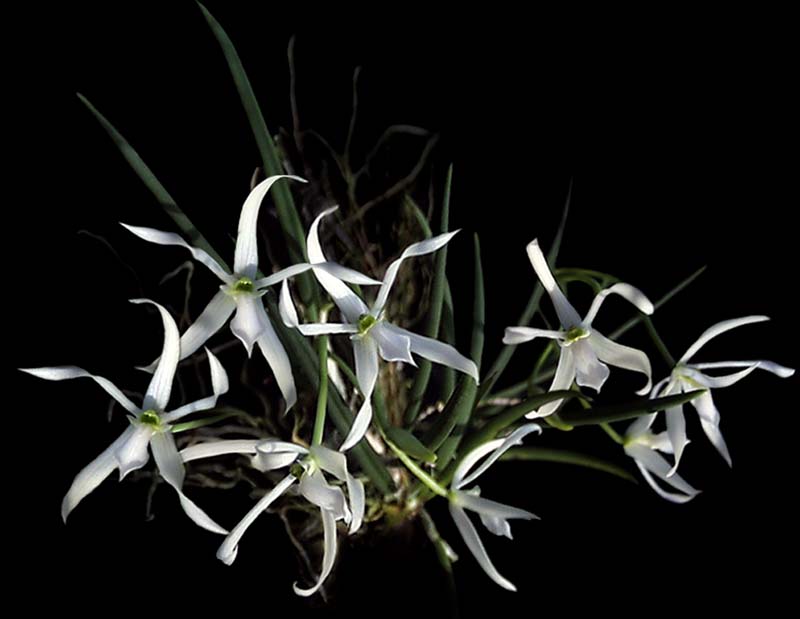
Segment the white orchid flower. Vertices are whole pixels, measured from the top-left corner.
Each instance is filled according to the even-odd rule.
[[[295,594],[305,597],[310,596],[317,592],[332,570],[336,558],[337,546],[336,521],[342,520],[349,525],[349,534],[355,533],[362,525],[365,507],[365,493],[363,483],[348,472],[345,454],[320,446],[305,447],[292,443],[270,439],[261,441],[245,440],[220,441],[200,444],[186,448],[181,452],[184,462],[231,453],[252,455],[251,463],[255,468],[264,471],[290,467],[290,473],[260,500],[233,529],[218,550],[217,557],[229,566],[236,558],[240,539],[260,514],[265,511],[296,482],[299,493],[310,502],[320,508],[323,527],[324,547],[322,569],[317,583],[306,590],[294,583]],[[341,488],[328,485],[323,471],[346,484],[349,505]]]
[[[474,526],[464,510],[468,509],[479,514],[482,524],[493,534],[512,538],[509,519],[539,519],[536,515],[524,510],[479,497],[479,489],[463,490],[464,486],[472,483],[511,447],[520,443],[524,437],[534,431],[541,432],[541,427],[533,423],[521,426],[505,438],[489,441],[468,453],[458,466],[454,474],[449,495],[449,511],[465,543],[487,575],[500,586],[511,591],[516,591],[516,587],[499,573],[492,563]],[[476,470],[472,470],[479,461],[488,455],[486,459]]]
[[[704,345],[717,336],[737,327],[769,320],[769,317],[756,315],[723,321],[707,329],[679,360],[668,378],[661,381],[653,390],[651,397],[664,397],[698,389],[706,389],[704,393],[690,402],[698,413],[703,430],[710,441],[730,466],[731,462],[729,451],[719,428],[720,416],[712,398],[712,390],[731,386],[757,369],[765,370],[783,378],[791,377],[795,370],[770,361],[760,360],[711,362],[707,363],[690,363],[691,359]],[[683,404],[665,409],[667,432],[671,446],[675,454],[675,463],[669,474],[674,476],[686,445],[690,442],[687,438]],[[704,370],[744,368],[736,372],[722,376],[708,376]]]
[[[673,470],[669,463],[659,452],[672,455],[674,451],[666,432],[655,434],[650,430],[656,415],[646,415],[639,418],[630,425],[624,437],[624,452],[633,459],[646,481],[658,495],[667,500],[676,503],[685,503],[694,498],[700,491],[694,488]],[[678,492],[665,491],[656,480],[654,476]]]
[[[286,325],[297,329],[305,335],[350,334],[353,345],[356,375],[364,401],[340,450],[347,450],[360,441],[368,429],[372,416],[371,398],[378,375],[380,357],[389,362],[402,361],[416,366],[412,352],[433,362],[445,365],[467,374],[479,382],[477,365],[448,344],[403,329],[385,320],[384,312],[388,297],[400,267],[405,259],[431,253],[443,247],[459,231],[453,231],[410,245],[387,269],[374,303],[371,308],[343,282],[324,270],[314,269],[314,274],[336,304],[346,323],[299,323],[287,282],[283,283],[280,302],[281,315]],[[335,207],[324,211],[317,217],[310,228],[307,240],[308,258],[312,264],[327,264],[319,239],[318,228],[323,218],[336,210]]]
[[[599,392],[611,372],[606,364],[642,373],[647,377],[647,384],[636,393],[645,394],[651,390],[651,366],[648,356],[642,351],[613,342],[594,329],[592,324],[607,296],[617,294],[631,303],[642,312],[649,315],[654,311],[653,305],[642,292],[629,284],[617,283],[602,291],[595,297],[586,316],[582,319],[561,290],[552,274],[536,239],[527,245],[528,256],[537,275],[552,301],[561,324],[562,330],[551,330],[532,328],[522,326],[506,328],[503,343],[514,345],[542,337],[556,340],[561,348],[555,375],[549,391],[570,389],[575,380],[581,387],[590,387]],[[545,417],[555,412],[560,405],[561,401],[554,401],[528,413],[527,418]]]
[[[78,473],[62,502],[61,514],[65,522],[71,511],[108,476],[118,468],[121,481],[131,471],[142,468],[149,461],[148,444],[152,451],[158,470],[165,481],[175,489],[185,512],[199,526],[216,533],[227,534],[227,530],[216,523],[182,492],[185,471],[171,432],[171,424],[192,413],[214,408],[218,397],[228,391],[228,379],[224,368],[212,353],[206,349],[210,367],[213,395],[209,396],[167,412],[173,381],[180,355],[179,335],[177,326],[167,311],[157,303],[144,299],[133,299],[133,303],[149,303],[156,306],[162,318],[165,334],[162,355],[145,394],[142,407],[138,407],[109,380],[74,366],[49,367],[22,369],[26,373],[48,380],[58,381],[83,377],[92,379],[129,413],[130,426],[107,449]]]
[[[256,343],[271,368],[286,403],[286,412],[297,402],[296,389],[289,358],[268,317],[261,300],[266,288],[303,272],[313,269],[348,282],[366,285],[380,283],[354,271],[333,263],[292,265],[268,277],[257,279],[258,264],[257,221],[262,202],[272,185],[280,179],[288,178],[302,182],[307,181],[297,176],[281,175],[270,177],[260,183],[250,192],[241,210],[235,251],[233,273],[229,273],[206,252],[187,243],[177,234],[153,229],[121,224],[138,237],[155,244],[179,246],[188,249],[196,260],[210,269],[224,284],[196,320],[181,337],[181,359],[189,357],[225,324],[229,317],[235,313],[230,326],[232,332],[243,344],[249,357]],[[153,370],[155,362],[145,369]]]

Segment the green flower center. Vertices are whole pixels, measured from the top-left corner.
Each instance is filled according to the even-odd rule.
[[[253,293],[255,289],[253,280],[247,277],[242,277],[234,283],[232,287],[233,293]]]
[[[302,464],[298,462],[294,462],[290,467],[289,471],[291,475],[298,479],[302,477],[305,472],[305,470]]]
[[[161,426],[161,421],[158,414],[155,410],[151,409],[143,412],[140,414],[138,421],[143,424],[155,427]]]
[[[590,334],[588,330],[584,329],[581,327],[574,327],[567,330],[565,341],[565,345],[569,345],[579,340],[587,338]]]
[[[360,335],[365,335],[378,321],[375,317],[370,314],[362,314],[358,320],[358,327]]]

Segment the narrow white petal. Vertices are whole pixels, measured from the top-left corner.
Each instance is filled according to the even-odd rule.
[[[130,401],[111,381],[103,377],[94,375],[83,369],[76,366],[59,366],[55,367],[27,368],[20,368],[21,371],[39,378],[52,381],[58,381],[79,378],[89,378],[93,380],[117,402],[130,413],[138,413],[141,409]]]
[[[298,399],[290,359],[282,343],[267,316],[264,314],[264,327],[257,341],[259,348],[271,369],[286,404],[284,414],[292,408]]]
[[[148,445],[154,432],[151,427],[145,425],[135,424],[133,431],[128,436],[127,440],[118,445],[114,453],[119,468],[120,480],[124,479],[128,473],[141,468],[149,461]]]
[[[65,523],[68,516],[74,508],[118,467],[118,462],[115,455],[118,449],[129,440],[134,431],[134,427],[130,426],[107,448],[97,457],[87,465],[77,474],[62,501],[61,510],[62,517]]]
[[[176,446],[172,434],[168,432],[158,432],[152,439],[150,443],[155,461],[161,475],[167,483],[175,489],[178,495],[182,508],[189,518],[199,526],[205,529],[218,534],[227,535],[228,531],[219,525],[182,492],[182,487],[185,475],[183,463]]]
[[[356,325],[337,323],[308,323],[298,325],[297,328],[303,335],[308,336],[326,335],[347,334],[356,334],[360,331]]]
[[[365,507],[365,493],[363,483],[350,474],[347,467],[346,457],[342,452],[336,451],[320,446],[312,446],[309,451],[319,467],[323,470],[333,475],[338,479],[346,483],[352,517],[349,531],[351,535],[360,528],[363,518]]]
[[[609,368],[599,360],[597,354],[594,349],[588,338],[574,342],[569,347],[575,360],[576,374],[576,380],[577,384],[583,387],[589,387],[599,392],[610,374]]]
[[[284,281],[282,284],[279,299],[279,311],[283,324],[290,328],[296,328],[300,324],[294,301],[292,297],[288,282]]]
[[[624,298],[636,307],[641,312],[647,315],[651,315],[654,311],[654,306],[646,296],[638,289],[626,283],[617,283],[603,290],[596,295],[588,312],[584,319],[584,324],[590,327],[606,297],[612,294],[616,294]]]
[[[670,386],[670,382],[672,381],[672,386],[674,387],[674,383],[671,376],[668,376],[655,384],[652,389],[650,395],[651,399],[657,398],[668,394],[666,393]],[[665,392],[662,394],[662,390]]]
[[[401,256],[390,264],[386,271],[375,302],[371,311],[372,315],[376,317],[380,316],[385,306],[390,292],[400,267],[404,260],[413,257],[420,256],[434,252],[446,245],[459,230],[442,234],[411,245],[402,252]]]
[[[592,331],[588,341],[599,359],[609,365],[641,373],[646,376],[647,382],[637,393],[645,396],[652,389],[652,370],[648,356],[643,351],[619,344],[607,338],[596,331]]]
[[[252,465],[259,470],[264,471],[274,470],[289,466],[296,461],[299,457],[308,453],[308,450],[303,446],[292,443],[270,439],[259,442],[256,448],[257,453],[252,460]]]
[[[625,433],[625,438],[632,441],[644,435],[650,428],[657,417],[658,413],[652,413],[654,414],[644,415],[639,417],[633,422],[628,427]]]
[[[478,447],[465,456],[457,468],[453,476],[452,487],[457,489],[472,483],[481,475],[510,448],[521,443],[524,437],[533,432],[541,433],[541,426],[534,423],[528,423],[516,429],[505,438],[492,440]],[[491,454],[475,471],[470,473],[471,469],[487,454]]]
[[[254,279],[258,268],[257,227],[257,220],[261,205],[268,191],[275,182],[285,178],[289,178],[302,182],[307,182],[299,177],[287,175],[277,175],[269,177],[255,186],[246,199],[242,208],[239,221],[234,263],[234,271],[239,275]]]
[[[316,469],[309,473],[304,474],[300,480],[299,487],[299,493],[310,502],[317,506],[324,511],[330,512],[336,520],[343,519],[349,521],[351,520],[351,515],[346,503],[344,494],[340,488],[329,485],[320,469]]]
[[[723,321],[716,324],[705,331],[687,350],[677,363],[684,364],[706,344],[707,342],[721,334],[741,326],[767,321],[770,319],[766,316],[756,315]]]
[[[684,449],[690,442],[687,437],[686,428],[686,424],[682,405],[668,408],[665,412],[666,418],[667,433],[674,457],[674,465],[667,474],[668,477],[673,476],[678,469]]]
[[[290,278],[312,269],[313,265],[309,263],[300,263],[284,268],[269,276],[254,281],[254,287],[258,289],[269,287],[278,283],[285,282]]]
[[[571,351],[574,346],[568,347],[561,347],[559,359],[553,381],[548,391],[568,390],[571,388],[576,376],[576,369],[574,356]],[[530,419],[535,418],[545,417],[554,413],[562,405],[562,400],[556,400],[543,405],[536,411],[532,411],[525,416]]]
[[[364,436],[369,428],[373,414],[371,400],[364,400],[354,419],[353,423],[339,450],[343,452],[349,450],[359,442]]]
[[[479,379],[478,368],[474,362],[460,353],[453,347],[437,340],[416,334],[388,323],[383,323],[383,328],[396,334],[405,336],[409,338],[412,352],[434,362],[453,368],[470,376],[478,383]]]
[[[506,327],[504,334],[503,343],[507,345],[515,345],[531,341],[536,338],[543,338],[563,340],[565,336],[564,332],[560,331],[532,328],[521,326],[516,327]]]
[[[416,363],[411,354],[411,343],[409,338],[405,335],[394,332],[390,329],[387,329],[385,323],[379,321],[370,331],[370,335],[376,342],[378,346],[378,350],[381,358],[388,362],[404,362],[416,367]]]
[[[377,380],[379,369],[379,358],[378,353],[377,344],[370,336],[360,337],[352,338],[356,374],[360,391],[366,401],[370,401]]]
[[[180,455],[184,463],[196,460],[232,454],[243,454],[247,455],[256,453],[256,446],[260,441],[256,439],[237,439],[235,440],[224,440],[201,443],[189,446],[180,451]]]
[[[793,376],[796,371],[792,368],[786,367],[771,361],[761,360],[752,360],[748,361],[730,361],[702,363],[692,363],[691,367],[697,369],[725,369],[745,367],[756,365],[758,369],[764,370],[774,374],[782,378],[787,378]]]
[[[690,402],[697,411],[700,418],[702,428],[710,441],[725,460],[732,467],[732,460],[728,448],[719,428],[720,420],[720,415],[714,403],[710,392],[705,392]]]
[[[148,409],[153,408],[160,412],[167,407],[171,393],[173,380],[181,354],[180,349],[180,337],[176,323],[167,310],[159,304],[147,299],[132,299],[130,303],[139,304],[150,304],[156,307],[160,314],[164,329],[164,342],[162,352],[152,378],[145,394],[143,408]]]
[[[450,513],[465,543],[481,567],[493,581],[505,589],[512,591],[516,591],[516,587],[499,573],[492,563],[474,526],[467,515],[462,508],[456,505],[451,501],[449,504]]]
[[[244,294],[236,296],[236,312],[231,322],[231,331],[242,343],[245,347],[249,358],[252,354],[252,348],[264,330],[269,321],[265,313],[262,300],[258,297]]]
[[[361,315],[368,313],[369,309],[363,301],[343,282],[323,269],[314,269],[314,274],[320,284],[328,293],[349,322],[356,323]],[[335,211],[337,206],[324,211],[315,219],[310,228],[307,239],[307,252],[310,263],[327,263],[319,241],[318,228],[322,218]]]
[[[630,444],[625,447],[625,452],[634,459],[648,482],[659,495],[668,500],[676,502],[685,502],[697,495],[699,491],[695,489],[676,473],[670,476],[668,474],[672,468],[664,458],[652,449],[644,445]],[[651,473],[686,496],[675,495],[665,492],[646,472]]]
[[[524,510],[465,492],[459,491],[455,491],[456,498],[455,499],[461,507],[495,518],[510,519],[539,519],[536,515]]]
[[[187,243],[177,234],[144,227],[129,226],[125,224],[120,224],[125,228],[140,238],[149,242],[161,245],[172,246],[180,246],[190,251],[194,259],[203,264],[208,268],[222,281],[226,283],[230,283],[231,277],[221,265],[203,250],[198,248],[193,247]]]
[[[562,326],[567,329],[581,325],[581,321],[580,317],[575,309],[569,302],[559,287],[551,272],[546,259],[538,243],[538,239],[535,239],[527,245],[527,253],[530,261],[536,273],[544,288],[550,296]]]
[[[355,270],[341,265],[335,262],[322,262],[313,264],[315,272],[320,270],[342,281],[363,286],[366,285],[381,285],[382,282],[367,276]]]
[[[229,388],[229,383],[227,373],[217,358],[209,349],[205,350],[209,362],[212,386],[212,395],[195,401],[182,406],[175,410],[162,415],[162,420],[166,423],[172,423],[190,414],[215,407],[219,397],[227,392]]]
[[[298,595],[304,597],[308,597],[317,592],[329,575],[333,568],[335,562],[337,549],[337,537],[336,524],[334,516],[325,510],[321,510],[321,516],[323,524],[324,550],[322,569],[318,580],[316,584],[310,588],[306,589],[300,588],[296,582],[293,585],[294,592]]]
[[[750,374],[758,368],[757,363],[732,374],[723,376],[710,376],[696,370],[690,366],[684,366],[680,372],[689,377],[693,381],[707,388],[712,388],[717,389],[732,386]]]
[[[657,494],[666,500],[674,503],[681,504],[686,503],[694,498],[697,494],[679,494],[666,491],[656,481],[648,470],[638,460],[634,460],[635,463],[640,472],[648,484]]]
[[[286,453],[294,453],[302,455],[309,454],[308,449],[301,445],[294,443],[273,439],[265,439],[258,442],[256,448],[258,452],[263,454]]]
[[[270,505],[282,495],[296,480],[294,476],[288,475],[274,488],[263,497],[257,503],[232,530],[219,548],[216,554],[217,558],[227,565],[231,565],[234,561],[238,553],[238,544],[244,534],[261,513],[268,509]]]

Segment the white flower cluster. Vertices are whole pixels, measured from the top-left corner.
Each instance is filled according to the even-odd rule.
[[[130,414],[129,425],[116,440],[78,474],[62,502],[62,518],[117,468],[121,478],[147,464],[149,445],[161,476],[174,488],[187,515],[202,528],[226,536],[216,556],[228,565],[235,561],[240,541],[248,527],[284,493],[293,492],[319,509],[324,534],[322,567],[317,582],[310,588],[293,587],[298,595],[307,596],[316,593],[333,568],[337,549],[337,521],[342,521],[352,535],[364,524],[366,498],[365,485],[349,471],[346,452],[363,439],[372,422],[372,398],[379,372],[380,360],[416,365],[413,355],[453,368],[479,382],[477,365],[448,344],[406,330],[386,320],[386,305],[400,267],[406,259],[432,253],[445,246],[457,232],[446,233],[411,245],[387,269],[381,282],[325,258],[319,237],[319,224],[336,209],[324,210],[311,225],[307,239],[307,262],[291,266],[266,277],[259,277],[256,224],[262,202],[274,182],[303,178],[275,175],[258,184],[247,197],[241,212],[232,274],[203,250],[191,246],[175,233],[125,225],[130,232],[151,243],[184,247],[223,282],[199,317],[181,336],[170,313],[151,300],[132,300],[157,306],[165,331],[162,355],[147,368],[153,375],[141,406],[136,405],[107,379],[73,366],[35,368],[22,370],[45,380],[61,380],[84,377],[93,379]],[[298,399],[290,358],[279,339],[261,300],[268,287],[281,283],[279,310],[282,322],[306,336],[347,334],[352,344],[356,380],[362,399],[349,432],[337,450],[323,446],[324,436],[307,445],[270,438],[258,440],[223,440],[194,444],[178,452],[171,430],[174,423],[188,415],[213,408],[229,386],[226,372],[215,356],[207,350],[213,395],[168,411],[173,380],[179,361],[193,354],[234,315],[229,326],[250,356],[256,344],[273,371],[289,411]],[[646,353],[614,342],[595,330],[592,323],[608,294],[620,295],[646,315],[655,309],[643,293],[629,284],[617,283],[599,293],[583,320],[560,289],[536,240],[527,247],[530,262],[554,305],[562,328],[556,331],[519,326],[506,328],[504,343],[514,345],[540,337],[556,340],[560,353],[551,391],[572,389],[573,383],[599,391],[609,376],[609,365],[639,372],[648,380],[640,393],[656,398],[696,390],[704,391],[692,401],[707,436],[729,463],[730,458],[719,428],[719,418],[710,390],[730,386],[759,367],[786,378],[794,371],[764,360],[690,364],[690,360],[708,340],[732,328],[767,319],[755,316],[722,322],[707,330],[677,363],[670,376],[651,387],[651,365]],[[410,462],[408,468],[436,493],[447,498],[452,517],[471,553],[494,582],[511,591],[515,587],[495,569],[465,509],[478,513],[484,526],[493,534],[511,538],[509,519],[535,519],[530,512],[482,498],[477,488],[465,490],[507,450],[541,427],[533,422],[516,427],[506,438],[492,438],[460,457],[447,489]],[[286,476],[263,496],[230,532],[215,522],[182,492],[186,463],[229,454],[245,454],[258,471],[288,470]],[[682,503],[698,493],[676,473],[687,439],[682,406],[666,408],[666,433],[655,434],[650,430],[658,413],[642,416],[629,427],[624,439],[624,451],[633,458],[649,484],[664,498]],[[337,307],[343,322],[301,323],[287,281],[310,270]],[[562,401],[552,401],[527,414],[528,418],[546,418],[556,413]],[[346,284],[380,287],[370,306]],[[737,373],[710,377],[705,370],[737,368]],[[675,489],[679,494],[666,492],[655,478]],[[675,455],[672,465],[659,452]]]

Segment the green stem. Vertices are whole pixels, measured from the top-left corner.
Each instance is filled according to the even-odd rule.
[[[620,445],[624,445],[625,443],[623,437],[616,432],[608,423],[600,423],[599,425],[613,441]]]
[[[315,421],[312,440],[312,445],[320,445],[323,439],[328,397],[328,371],[327,367],[328,353],[328,336],[320,336],[317,341],[319,362],[319,376],[320,378]]]
[[[676,366],[676,361],[669,351],[656,329],[652,320],[649,316],[643,318],[645,326],[653,342],[670,369]]]
[[[410,471],[428,488],[436,494],[445,498],[449,498],[449,492],[427,473],[423,470],[402,450],[393,443],[387,440],[386,443],[390,448]]]

